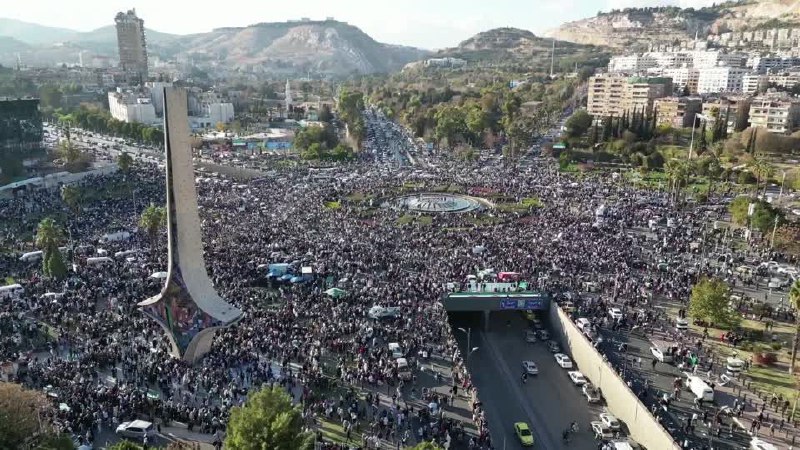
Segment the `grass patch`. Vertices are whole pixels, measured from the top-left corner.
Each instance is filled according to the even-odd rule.
[[[16,283],[15,279],[13,277],[9,276],[4,279],[5,285],[11,285]]]
[[[325,202],[324,204],[325,208],[333,210],[337,210],[341,208],[341,202],[337,201],[331,201],[329,202]]]
[[[543,206],[542,202],[537,198],[524,198],[519,202],[511,202],[501,203],[495,204],[495,209],[504,212],[528,212],[534,208],[538,208]]]
[[[761,366],[753,363],[748,371],[744,373],[745,378],[749,378],[752,384],[751,388],[760,392],[776,393],[781,395],[785,398],[791,398],[796,394],[798,379],[788,373],[790,358],[789,353],[794,330],[791,325],[775,322],[773,328],[764,333],[764,324],[755,320],[743,319],[739,330],[754,338],[742,342],[735,348],[721,342],[719,338],[724,330],[708,328],[709,334],[712,340],[707,340],[707,345],[711,345],[717,355],[723,358],[720,362],[724,364],[724,359],[733,356],[736,352],[736,357],[743,360],[750,360],[754,352],[761,351],[771,352],[778,356],[777,362],[771,366]],[[691,324],[692,329],[698,334],[702,334],[703,328]],[[677,315],[677,311],[670,311],[671,316]],[[773,343],[772,339],[773,333],[776,338]]]
[[[349,442],[346,436],[346,433],[340,424],[320,418],[320,429],[325,440],[330,442],[346,444],[349,443],[361,443],[361,433],[355,431],[355,427],[351,431],[351,436]]]
[[[419,225],[427,226],[431,225],[433,221],[433,216],[423,215],[404,214],[404,215],[397,219],[396,224],[402,226],[409,225],[415,223]]]
[[[564,166],[560,166],[559,168],[559,172],[564,173],[576,173],[579,171],[578,164],[576,163],[571,163],[569,164]]]

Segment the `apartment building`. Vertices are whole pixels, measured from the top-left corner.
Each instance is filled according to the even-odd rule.
[[[703,101],[702,106],[702,114],[706,117],[718,117],[723,119],[728,118],[727,128],[729,133],[735,132],[737,125],[739,129],[745,128],[748,124],[752,97],[744,95],[730,95]],[[716,120],[711,120],[708,125],[713,125]],[[736,122],[741,120],[741,124]]]
[[[135,122],[150,125],[155,124],[159,121],[156,116],[155,109],[149,96],[143,96],[133,92],[126,92],[118,88],[117,90],[108,93],[109,108],[112,117],[122,122],[131,123]]]
[[[654,107],[657,112],[657,125],[669,125],[676,128],[690,127],[697,113],[700,113],[702,106],[702,102],[700,98],[684,97],[665,97],[654,100]]]
[[[588,112],[596,117],[621,116],[625,111],[644,110],[649,113],[652,109],[654,100],[667,95],[672,92],[672,81],[667,78],[652,78],[628,77],[617,74],[602,74],[590,77],[588,91]]]
[[[674,88],[683,90],[688,88],[689,94],[697,94],[699,79],[699,69],[691,67],[681,67],[679,68],[666,68],[661,71],[661,76],[671,78]]]
[[[767,75],[767,80],[768,84],[775,84],[776,86],[788,89],[791,89],[800,84],[800,68],[798,68],[793,71],[788,71],[775,73],[771,73]]]
[[[749,73],[749,70],[741,67],[718,66],[714,67],[699,68],[697,93],[702,94],[707,94],[729,92],[742,92],[744,76]]]
[[[771,93],[753,98],[750,110],[750,126],[763,128],[772,133],[786,134],[794,131],[800,128],[800,98],[791,97],[785,94]]]
[[[765,74],[771,71],[782,71],[787,70],[793,67],[800,66],[800,57],[788,56],[767,56],[755,55],[748,58],[747,67],[751,68],[756,72],[760,74]]]
[[[743,77],[742,85],[742,89],[743,93],[748,94],[753,94],[761,90],[761,91],[765,90],[769,82],[769,78],[766,74],[750,73]]]

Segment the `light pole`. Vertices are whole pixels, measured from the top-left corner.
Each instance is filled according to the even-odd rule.
[[[702,124],[702,121],[708,121],[709,118],[707,116],[697,113],[693,120],[691,136],[689,153],[688,154],[688,159],[690,160],[692,159],[694,139],[696,124],[699,118]]]
[[[784,169],[782,172],[782,180],[781,187],[779,195],[779,199],[782,198],[784,190],[785,181],[786,177],[786,172]]]
[[[460,327],[456,329],[464,333],[467,337],[467,346],[466,348],[468,353],[467,358],[471,353],[470,348],[471,350],[471,327],[466,328]]]

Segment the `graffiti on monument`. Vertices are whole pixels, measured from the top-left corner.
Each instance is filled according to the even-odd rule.
[[[182,354],[185,352],[193,338],[200,332],[210,327],[224,325],[221,321],[215,319],[199,308],[192,299],[183,281],[179,267],[174,267],[172,276],[162,294],[161,300],[153,304],[146,306],[144,312],[158,321],[169,330]]]

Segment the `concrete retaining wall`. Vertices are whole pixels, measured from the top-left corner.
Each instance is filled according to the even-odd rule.
[[[570,350],[572,357],[580,371],[596,386],[600,388],[611,413],[626,424],[631,438],[648,450],[676,450],[681,448],[663,427],[657,422],[648,409],[636,396],[581,332],[565,312],[553,302],[550,308],[550,323],[555,334],[561,339],[561,343]]]

